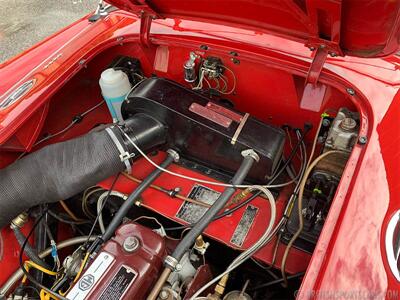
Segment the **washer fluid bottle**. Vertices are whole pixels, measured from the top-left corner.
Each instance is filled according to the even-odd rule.
[[[127,74],[120,70],[114,70],[112,67],[103,71],[100,78],[99,82],[101,90],[102,95],[106,102],[114,123],[119,122],[123,122],[121,111],[121,107],[122,103],[127,95],[131,89],[131,85],[128,78]]]

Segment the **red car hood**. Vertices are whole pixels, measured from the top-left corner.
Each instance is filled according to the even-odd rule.
[[[325,47],[334,55],[347,55],[363,57],[376,57],[385,56],[395,52],[399,49],[400,23],[400,1],[394,0],[345,0],[269,0],[265,1],[255,0],[195,0],[108,0],[106,1],[120,8],[142,16],[147,15],[154,18],[179,18],[218,23],[279,35],[291,39],[303,42],[307,47]]]

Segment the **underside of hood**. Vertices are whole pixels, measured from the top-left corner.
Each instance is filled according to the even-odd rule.
[[[395,52],[399,49],[400,24],[400,1],[394,0],[291,0],[237,0],[231,1],[225,0],[108,0],[109,3],[124,10],[132,12],[140,16],[149,16],[153,18],[177,18],[222,24],[230,26],[264,32],[281,36],[304,43],[308,48],[324,48],[332,55],[348,55],[362,57],[377,57],[386,56]]]

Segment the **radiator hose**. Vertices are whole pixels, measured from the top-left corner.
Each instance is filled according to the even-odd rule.
[[[129,142],[125,140],[120,128],[115,125],[99,131],[93,131],[77,138],[47,146],[22,158],[4,169],[0,170],[0,229],[8,224],[14,217],[32,207],[40,204],[56,202],[73,196],[95,184],[130,167],[130,160],[135,158],[139,155]],[[165,127],[157,120],[145,114],[137,114],[126,122],[124,130],[134,142],[147,152],[155,149],[165,143]],[[132,154],[130,158],[126,154]]]

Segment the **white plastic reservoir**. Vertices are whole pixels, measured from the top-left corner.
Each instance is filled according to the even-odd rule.
[[[120,70],[114,70],[112,67],[103,71],[100,78],[99,82],[101,89],[102,94],[106,102],[114,122],[120,121],[121,122],[123,121],[121,113],[121,105],[131,88],[131,85],[128,78],[127,74]]]

